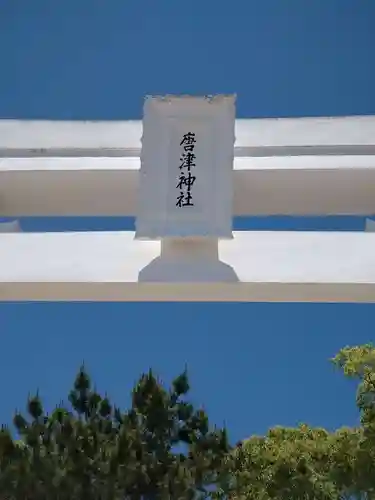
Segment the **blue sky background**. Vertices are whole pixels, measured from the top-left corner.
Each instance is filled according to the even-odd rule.
[[[140,119],[144,94],[237,92],[239,117],[375,114],[375,2],[371,0],[234,0],[230,1],[194,0],[188,2],[165,0],[64,0],[0,0],[0,118],[101,119]],[[215,424],[227,423],[233,441],[255,433],[264,433],[272,424],[294,425],[302,421],[331,428],[358,422],[354,401],[354,387],[330,366],[328,359],[344,345],[375,341],[373,305],[265,304],[4,304],[0,305],[1,358],[0,371],[2,398],[0,421],[8,422],[15,407],[22,407],[28,392],[39,388],[49,408],[65,397],[79,365],[84,359],[100,389],[106,390],[118,404],[126,405],[134,380],[152,365],[167,383],[188,363],[193,388],[192,397],[197,404],[204,404]],[[236,220],[235,227],[243,229],[363,230],[364,217],[330,217],[326,218],[256,218]],[[131,229],[132,219],[49,219],[22,219],[25,231]]]

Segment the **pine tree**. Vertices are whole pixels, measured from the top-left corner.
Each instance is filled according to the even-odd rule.
[[[188,375],[185,371],[173,381],[171,390],[166,390],[152,372],[143,374],[133,390],[131,408],[124,412],[112,405],[107,396],[102,396],[93,388],[88,374],[82,365],[69,396],[70,408],[61,404],[49,415],[45,413],[39,395],[29,397],[27,407],[27,418],[17,411],[13,421],[21,440],[13,440],[8,429],[3,428],[0,434],[0,490],[7,500],[83,500],[142,500],[187,499],[205,498],[219,490],[223,462],[229,451],[226,429],[211,429],[206,413],[200,409],[196,409],[185,399],[189,389]]]

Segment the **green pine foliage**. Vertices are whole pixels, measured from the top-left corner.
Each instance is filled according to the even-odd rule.
[[[189,388],[188,377],[186,371],[174,380],[170,390],[166,390],[151,371],[141,376],[132,393],[132,404],[130,409],[124,412],[112,405],[109,399],[94,390],[85,368],[81,367],[69,396],[70,408],[59,406],[48,416],[38,395],[28,398],[27,417],[17,412],[13,421],[21,440],[13,440],[8,429],[2,428],[0,438],[0,493],[8,500],[76,500],[113,500],[121,499],[137,500],[192,499],[208,497],[208,491],[218,490],[223,460],[230,450],[225,429],[211,429],[207,416],[203,410],[196,409],[185,398]],[[186,453],[178,452],[184,446]]]

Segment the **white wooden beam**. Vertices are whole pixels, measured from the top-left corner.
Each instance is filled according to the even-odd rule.
[[[344,117],[292,118],[252,119],[236,119],[236,131],[235,156],[262,156],[300,154],[358,154],[358,150],[365,154],[373,154],[375,147],[375,116],[352,116]],[[107,121],[103,122],[77,121],[60,121],[0,120],[0,157],[39,156],[139,156],[141,147],[142,121]]]
[[[52,301],[59,300],[82,301],[244,301],[315,302],[375,302],[375,233],[256,232],[236,232],[234,240],[220,242],[219,249],[220,259],[233,267],[239,279],[239,283],[138,283],[138,273],[154,258],[159,254],[159,242],[133,241],[134,233],[122,232],[83,233],[40,233],[0,234],[0,301],[32,300]]]
[[[235,157],[234,168],[234,215],[316,215],[343,214],[366,215],[375,213],[375,155],[339,156],[324,156],[260,157]],[[136,214],[140,158],[97,158],[0,158],[0,216],[18,217],[23,216],[67,216],[71,215],[90,216],[120,216]]]
[[[234,215],[266,215],[273,214],[296,215],[347,214],[375,214],[375,116],[329,118],[297,118],[236,120],[236,131],[234,178]],[[0,120],[0,216],[76,215],[93,216],[135,215],[142,128],[141,121],[97,122],[65,122]]]

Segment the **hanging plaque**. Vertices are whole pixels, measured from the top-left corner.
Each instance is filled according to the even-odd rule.
[[[172,96],[145,98],[144,110],[140,179],[136,228],[136,239],[152,239],[190,237],[232,238],[232,211],[233,189],[232,175],[234,150],[235,96],[219,95],[210,97]]]

